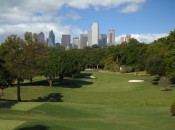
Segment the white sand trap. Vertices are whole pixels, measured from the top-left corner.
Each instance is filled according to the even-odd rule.
[[[144,82],[144,80],[130,80],[127,82],[134,83]]]
[[[95,79],[95,76],[90,76],[91,79]]]

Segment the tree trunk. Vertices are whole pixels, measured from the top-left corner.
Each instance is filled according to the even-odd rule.
[[[53,81],[51,80],[47,81],[49,82],[49,86],[52,87]]]
[[[17,100],[20,101],[21,101],[20,88],[20,79],[17,79]]]
[[[97,71],[99,69],[99,65],[97,63]]]

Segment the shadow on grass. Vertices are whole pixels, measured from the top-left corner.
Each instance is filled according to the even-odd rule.
[[[18,103],[17,101],[10,101],[3,99],[0,101],[0,109],[3,108],[10,108],[14,105]]]
[[[35,81],[31,83],[30,82],[22,83],[21,82],[21,86],[49,86],[49,84],[47,80],[42,80],[38,81]]]
[[[158,85],[160,78],[161,77],[157,77],[153,80],[152,81],[153,86],[154,85]]]
[[[92,82],[87,81],[76,79],[64,79],[62,85],[61,83],[61,86],[59,82],[55,82],[53,86],[55,87],[60,86],[58,87],[68,88],[72,88],[72,89],[76,88],[80,88],[84,86],[85,85],[90,85],[94,83]]]
[[[62,94],[58,93],[52,93],[47,96],[41,97],[36,98],[38,99],[33,99],[30,101],[39,102],[63,102],[62,97],[63,97]]]
[[[91,73],[80,73],[82,74],[77,74],[72,77],[74,78],[64,78],[61,85],[59,82],[59,78],[56,78],[53,83],[53,87],[58,87],[73,88],[79,88],[83,86],[84,85],[89,85],[93,83],[91,82],[90,82],[82,80],[82,79],[86,79],[90,77],[93,74]],[[32,86],[30,87],[35,86],[49,86],[49,82],[48,84],[47,80],[42,80],[38,81],[33,81],[32,83],[28,82],[25,83],[21,83],[21,86]]]
[[[81,78],[81,79],[90,77],[92,74],[93,73],[82,73],[74,75],[74,78]]]
[[[63,102],[62,97],[63,97],[62,94],[58,93],[52,93],[47,96],[41,97],[36,98],[38,99],[25,100],[21,100],[20,102]],[[0,101],[0,108],[10,108],[14,105],[19,102],[19,101],[16,100],[2,99]]]
[[[49,128],[49,127],[41,125],[34,125],[36,126],[32,126],[16,129],[19,130],[48,130]]]

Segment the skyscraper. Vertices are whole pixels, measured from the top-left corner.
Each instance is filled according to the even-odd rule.
[[[88,42],[87,46],[91,46],[92,44],[92,30],[91,28],[88,32]]]
[[[38,40],[39,46],[44,47],[48,46],[47,45],[45,40],[45,36],[43,32],[40,32],[38,35]]]
[[[108,46],[116,44],[115,43],[115,30],[108,30]]]
[[[70,35],[68,34],[63,34],[62,37],[61,41],[61,45],[65,47],[65,48],[70,47]]]
[[[53,31],[52,29],[49,33],[49,36],[47,40],[48,46],[52,47],[55,46],[55,36]]]
[[[98,44],[99,36],[99,26],[97,22],[93,23],[91,28],[88,32],[88,44],[89,46],[98,45],[99,43]]]
[[[80,41],[78,37],[73,37],[73,48],[80,48]]]
[[[107,35],[105,34],[99,34],[99,45],[100,47],[104,47],[107,46]]]
[[[80,34],[80,49],[83,49],[86,45],[87,47],[88,39],[88,34]]]
[[[45,36],[43,32],[40,32],[38,35],[38,42],[41,43],[45,43]]]

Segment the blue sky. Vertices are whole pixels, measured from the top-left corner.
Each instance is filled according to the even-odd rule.
[[[93,22],[99,22],[100,32],[107,34],[108,29],[116,29],[116,42],[123,35],[129,34],[140,41],[149,43],[158,38],[168,35],[169,32],[175,29],[175,17],[173,16],[175,11],[175,0],[102,0],[38,0],[0,0],[1,5],[0,12],[0,42],[2,42],[8,35],[13,34],[21,35],[27,31],[38,33],[42,30],[45,34],[45,37],[48,38],[48,32],[52,29],[55,33],[57,43],[61,41],[61,34],[71,34],[73,38],[73,36],[79,36],[80,33],[87,32],[90,28]]]

